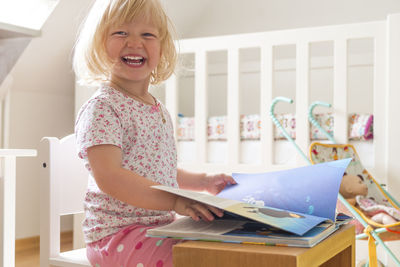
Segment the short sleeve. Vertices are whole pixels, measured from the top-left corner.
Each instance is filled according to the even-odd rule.
[[[93,98],[83,106],[80,111],[75,126],[75,131],[78,153],[79,157],[83,159],[87,158],[87,150],[88,148],[96,145],[109,144],[117,146],[122,148],[122,126],[120,117],[113,106],[103,99],[99,99]]]

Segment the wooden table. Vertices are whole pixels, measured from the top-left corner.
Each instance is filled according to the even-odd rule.
[[[174,246],[173,251],[173,267],[248,267],[264,266],[267,267],[314,267],[318,266],[329,267],[355,267],[355,233],[354,226],[350,225],[345,225],[329,237],[312,248],[307,248],[285,247],[227,243],[215,242],[193,241],[188,241]]]

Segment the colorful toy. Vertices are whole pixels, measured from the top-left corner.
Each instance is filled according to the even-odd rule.
[[[362,266],[378,267],[379,263],[376,254],[376,244],[381,245],[392,259],[396,265],[400,267],[400,261],[383,241],[396,240],[400,240],[400,221],[396,221],[395,215],[400,212],[400,205],[369,173],[363,166],[354,147],[349,144],[337,144],[331,135],[322,128],[313,116],[313,108],[318,105],[330,107],[330,104],[322,102],[314,102],[309,109],[309,119],[311,123],[327,136],[333,144],[328,144],[315,142],[310,145],[309,153],[310,159],[306,156],[293,139],[287,133],[275,117],[274,108],[278,101],[282,101],[292,103],[292,100],[284,97],[277,97],[272,101],[270,109],[270,115],[277,128],[281,130],[286,139],[293,145],[302,157],[311,164],[313,164],[347,158],[352,159],[346,171],[346,175],[342,189],[338,197],[339,200],[337,210],[348,214],[356,218],[351,222],[355,224],[357,233],[356,238],[361,239],[368,238],[369,258],[365,266],[363,262]],[[370,213],[367,209],[375,209],[375,214]],[[361,192],[359,196],[354,196],[357,192]],[[342,197],[342,192],[348,195]],[[359,184],[361,180],[363,185]]]
[[[388,205],[379,204],[372,199],[361,195],[356,195],[356,201],[361,210],[368,216],[370,216],[372,221],[380,224],[387,225],[395,224],[396,222],[400,221],[400,211]]]

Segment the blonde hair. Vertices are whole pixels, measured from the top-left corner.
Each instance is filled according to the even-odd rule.
[[[158,0],[96,0],[89,13],[80,31],[75,47],[73,59],[73,67],[79,81],[87,84],[105,81],[110,78],[113,64],[107,55],[105,47],[106,38],[110,27],[129,22],[140,16],[148,17],[154,25],[158,28],[161,47],[161,56],[158,64],[151,74],[150,81],[151,84],[157,84],[169,78],[173,72],[176,64],[177,53],[174,42],[175,32],[172,23],[166,14],[161,4]]]

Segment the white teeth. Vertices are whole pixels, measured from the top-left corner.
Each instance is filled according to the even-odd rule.
[[[140,65],[143,63],[141,62],[136,62],[138,63],[132,62],[126,62],[126,64],[133,65]]]
[[[139,65],[137,66],[144,64],[145,60],[145,58],[141,56],[124,56],[123,58],[122,56],[122,60],[127,64],[132,65]]]
[[[143,60],[144,58],[140,56],[125,56],[124,58],[127,60]]]

